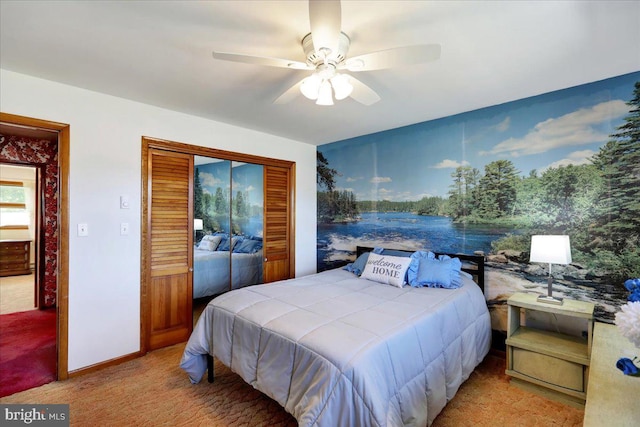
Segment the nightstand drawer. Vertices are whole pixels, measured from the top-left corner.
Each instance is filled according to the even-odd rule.
[[[585,392],[584,373],[585,368],[583,365],[534,352],[518,348],[513,348],[513,370],[527,376],[561,387],[581,392]]]

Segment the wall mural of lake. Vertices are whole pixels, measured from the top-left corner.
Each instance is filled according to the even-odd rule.
[[[440,119],[324,145],[318,147],[318,272],[354,261],[356,245],[458,253],[484,253],[487,261],[485,296],[491,312],[493,330],[506,331],[506,300],[512,293],[524,291],[546,294],[547,266],[528,262],[531,234],[566,234],[570,236],[573,261],[569,266],[553,266],[554,295],[596,303],[596,319],[610,323],[628,295],[622,284],[627,278],[640,276],[640,71],[597,82]]]

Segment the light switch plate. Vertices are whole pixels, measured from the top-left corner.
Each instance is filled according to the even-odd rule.
[[[130,224],[122,222],[124,223],[121,223],[120,232],[121,235],[128,235],[129,233],[129,225]]]

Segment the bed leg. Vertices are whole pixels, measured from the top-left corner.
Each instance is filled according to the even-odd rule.
[[[212,356],[208,354],[206,355],[207,363],[207,378],[209,383],[213,383],[214,381],[214,371],[213,356]]]

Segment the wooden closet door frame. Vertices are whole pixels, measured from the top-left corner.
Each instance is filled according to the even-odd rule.
[[[149,337],[148,324],[149,308],[150,258],[149,248],[150,240],[150,225],[148,221],[149,210],[148,193],[151,177],[148,168],[149,153],[150,149],[156,149],[185,154],[242,162],[285,168],[289,171],[289,195],[288,202],[290,206],[289,213],[289,277],[295,277],[295,162],[222,150],[143,136],[142,141],[141,172],[141,264],[141,318],[140,355],[149,352]]]

